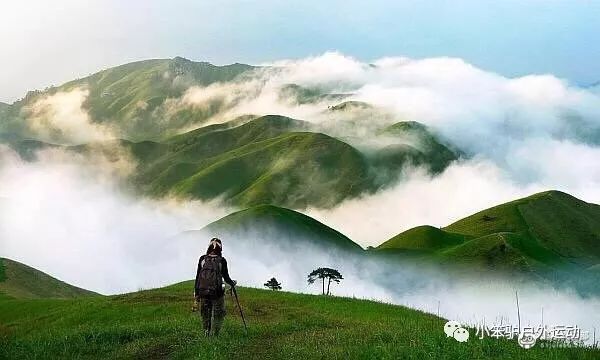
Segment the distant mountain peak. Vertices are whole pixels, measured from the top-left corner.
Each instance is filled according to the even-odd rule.
[[[190,62],[192,61],[184,57],[179,56],[175,56],[172,60],[175,62]]]

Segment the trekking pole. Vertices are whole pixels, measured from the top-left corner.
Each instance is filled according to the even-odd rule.
[[[239,300],[235,286],[232,286],[231,289],[232,289],[232,293],[234,297],[240,313],[242,319],[246,334],[248,333],[248,331],[246,323],[241,306],[240,305]]]

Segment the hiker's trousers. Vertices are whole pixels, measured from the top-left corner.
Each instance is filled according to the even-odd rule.
[[[223,322],[224,318],[226,314],[224,296],[221,296],[215,299],[200,299],[200,312],[202,319],[203,326],[204,330],[208,332],[213,335],[218,335]]]

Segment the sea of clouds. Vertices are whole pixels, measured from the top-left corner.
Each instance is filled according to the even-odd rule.
[[[328,133],[359,147],[375,146],[368,136],[384,126],[403,120],[422,121],[442,138],[463,151],[465,156],[436,177],[419,168],[406,168],[400,182],[378,193],[345,201],[332,209],[311,208],[305,212],[349,236],[364,247],[375,245],[406,229],[423,224],[442,226],[487,207],[547,189],[562,190],[589,202],[600,203],[600,95],[548,74],[509,78],[485,71],[456,58],[413,59],[388,57],[368,64],[334,52],[310,58],[275,62],[236,82],[189,88],[182,97],[164,102],[169,108],[206,106],[217,99],[223,107],[208,123],[224,122],[242,114],[280,114],[308,121]],[[45,149],[34,162],[25,162],[5,146],[0,153],[0,255],[21,261],[70,283],[106,294],[111,294],[164,285],[194,277],[197,257],[205,250],[206,243],[178,240],[176,235],[191,229],[198,229],[234,210],[218,204],[168,199],[147,199],[133,194],[125,184],[128,172],[135,166],[128,157],[116,162],[101,155],[85,156]],[[339,267],[347,279],[333,290],[335,294],[377,299],[436,312],[439,303],[441,316],[473,322],[500,317],[514,319],[514,285],[497,284],[488,288],[470,284],[448,282],[448,278],[394,265],[380,265],[380,269],[361,274],[361,264],[314,249],[293,256],[311,260],[289,263],[290,254],[281,252],[275,244],[263,244],[264,253],[259,256],[241,241],[224,242],[233,277],[245,285],[260,286],[273,275],[283,282],[287,291],[318,292],[306,284],[305,275],[312,267],[329,265]],[[43,138],[58,131],[72,144],[114,138],[113,130],[96,124],[84,109],[85,88],[41,98],[29,111],[30,128]],[[584,326],[588,329],[600,326],[600,300],[540,286],[519,289],[525,320],[535,324],[543,306],[547,322]],[[303,105],[281,95],[281,87],[291,83],[345,96],[345,100],[364,101],[377,106],[376,111],[354,110],[342,114],[326,110],[340,101],[327,98]],[[281,259],[275,262],[260,259]]]
[[[414,120],[426,124],[444,140],[460,149],[465,155],[463,160],[455,163],[439,176],[433,177],[420,169],[408,169],[402,181],[386,191],[358,199],[350,199],[333,209],[309,209],[309,214],[341,230],[363,246],[375,245],[403,230],[422,224],[443,226],[483,208],[540,191],[552,189],[564,191],[589,202],[600,203],[600,97],[597,92],[575,86],[550,74],[540,74],[509,78],[480,69],[458,58],[429,58],[425,59],[383,58],[366,64],[336,52],[298,60],[284,60],[268,64],[251,75],[230,83],[219,83],[203,87],[191,86],[182,98],[175,100],[179,106],[206,106],[218,98],[223,109],[207,122],[223,122],[244,114],[280,114],[312,122],[322,131],[342,139],[363,150],[376,146],[386,146],[385,139],[370,140],[383,127],[398,121]],[[308,103],[298,103],[294,97],[282,97],[281,88],[289,83],[327,93],[347,95],[343,100],[327,98]],[[362,101],[375,105],[376,109],[351,109],[347,111],[327,111],[327,107],[349,100]]]

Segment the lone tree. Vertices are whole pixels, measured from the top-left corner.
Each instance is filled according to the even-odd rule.
[[[322,294],[330,295],[330,285],[332,281],[338,283],[343,279],[342,275],[337,270],[329,268],[319,268],[312,271],[308,276],[307,280],[309,284],[313,284],[317,279],[322,279]],[[325,279],[327,279],[327,289],[325,292]]]
[[[264,286],[274,291],[283,289],[282,288],[281,285],[274,277],[264,284]]]

